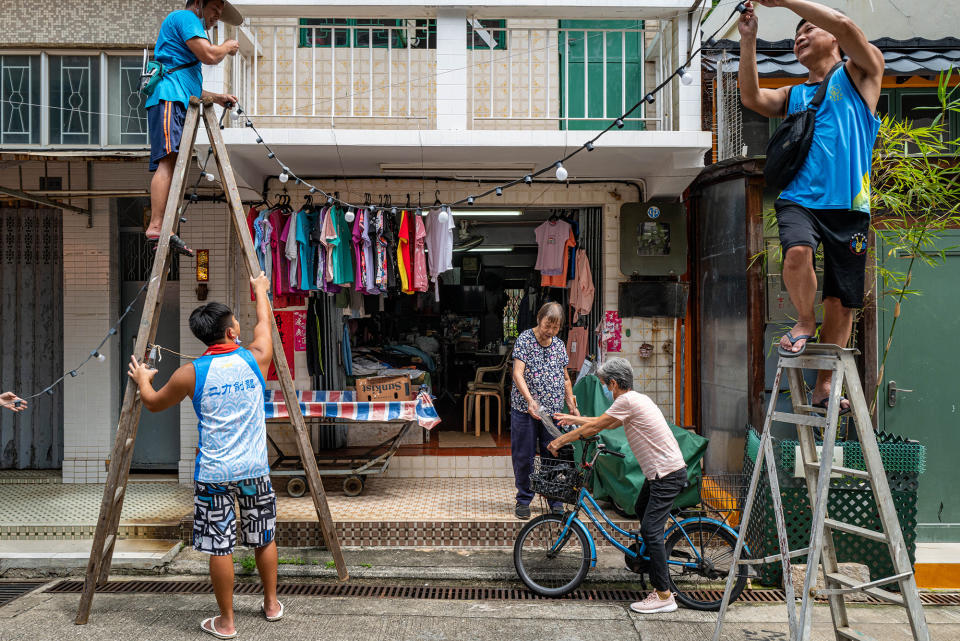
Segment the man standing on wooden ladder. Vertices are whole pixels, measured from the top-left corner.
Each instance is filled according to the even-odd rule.
[[[177,369],[166,384],[156,392],[151,382],[157,371],[131,357],[128,374],[138,385],[143,406],[151,412],[163,411],[190,396],[199,421],[199,439],[195,470],[195,511],[193,524],[193,548],[210,555],[210,574],[221,616],[207,618],[200,624],[203,631],[223,640],[236,637],[233,606],[234,567],[232,554],[237,538],[235,503],[239,503],[239,514],[243,543],[255,548],[255,558],[264,591],[261,613],[268,621],[278,621],[283,615],[283,607],[277,599],[277,576],[278,556],[275,540],[276,502],[269,475],[264,408],[265,378],[273,356],[271,307],[268,299],[269,281],[262,272],[250,281],[255,292],[257,320],[249,350],[240,347],[240,326],[230,309],[221,303],[211,303],[195,308],[190,317],[190,329],[208,348],[201,357]]]
[[[221,19],[227,24],[238,26],[242,23],[242,16],[230,3],[223,0],[187,0],[185,9],[172,12],[162,22],[155,46],[154,58],[164,66],[163,76],[146,103],[149,136],[151,144],[150,171],[154,173],[151,183],[151,218],[145,234],[154,246],[158,242],[190,96],[211,98],[217,105],[237,104],[237,98],[229,94],[215,94],[202,90],[201,64],[217,65],[228,55],[235,55],[239,49],[239,43],[231,38],[220,45],[211,44],[205,29],[212,29]],[[171,247],[180,253],[194,255],[175,233],[171,238]]]
[[[794,52],[799,62],[809,71],[805,84],[775,89],[759,88],[756,55],[758,20],[749,0],[738,24],[741,37],[739,79],[742,102],[748,108],[766,117],[781,117],[806,109],[820,85],[827,77],[826,97],[816,113],[816,126],[810,151],[799,171],[778,197],[775,206],[783,258],[783,281],[798,312],[797,324],[779,340],[780,355],[799,355],[816,333],[815,296],[818,285],[813,262],[816,249],[822,242],[824,255],[823,318],[819,342],[845,346],[850,338],[854,309],[862,307],[870,213],[870,175],[873,145],[881,123],[876,113],[885,61],[881,52],[869,42],[861,29],[843,13],[807,0],[755,0],[765,7],[784,7],[801,17],[795,33]],[[831,381],[831,372],[820,371],[812,395],[811,404],[826,409]],[[841,414],[851,411],[849,399],[841,398]],[[842,61],[845,53],[848,60],[831,74],[831,70]]]

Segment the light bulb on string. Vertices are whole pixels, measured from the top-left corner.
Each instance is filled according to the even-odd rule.
[[[621,118],[617,118],[615,122],[615,124],[618,129],[622,129],[623,128],[625,124],[623,120]]]
[[[230,118],[235,121],[239,120],[240,116],[239,109],[235,110],[231,110],[230,113]]]
[[[589,152],[594,150],[594,146],[593,142],[589,141],[584,144],[584,148]]]
[[[495,191],[496,195],[498,196],[502,196],[503,192],[503,188],[499,186],[498,186]]]
[[[683,85],[688,86],[693,83],[693,78],[692,74],[687,71],[685,67],[678,68],[678,72],[680,81]]]
[[[206,173],[205,174],[205,179],[209,182],[211,182],[215,180],[215,178],[214,174],[208,172]]]
[[[562,162],[557,161],[556,166],[556,176],[557,180],[562,182],[567,180],[568,176],[568,170],[563,166]]]
[[[286,172],[282,172],[278,177],[278,179],[281,183],[285,183],[288,181],[289,177],[287,173]]]
[[[468,197],[467,202],[468,205],[473,205],[474,203],[474,195],[473,197],[472,195]]]
[[[416,210],[416,215],[420,216],[425,217],[427,216],[429,212],[428,210],[426,211],[419,207]]]
[[[450,215],[450,211],[448,206],[444,206],[440,211],[438,215],[437,219],[440,224],[445,224],[448,220]]]
[[[529,185],[532,184],[533,180],[532,176],[529,174],[523,177],[525,178],[523,179],[524,183]]]
[[[654,94],[650,93],[648,93],[644,98],[644,100],[648,103],[652,104],[655,102],[655,98]]]
[[[106,356],[98,351],[94,351],[92,355],[97,361],[102,363],[106,360]]]
[[[347,223],[351,223],[353,222],[355,218],[355,214],[353,210],[354,209],[349,209],[345,215],[345,219]]]

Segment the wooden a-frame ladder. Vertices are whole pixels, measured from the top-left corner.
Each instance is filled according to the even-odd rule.
[[[160,237],[133,352],[142,359],[155,338],[163,292],[169,267],[170,237],[179,225],[188,169],[202,116],[221,178],[237,239],[242,247],[248,272],[253,276],[261,271],[249,233],[233,171],[211,102],[192,97],[186,113],[182,137],[163,218]],[[109,576],[122,507],[128,483],[137,430],[142,406],[137,385],[128,379],[88,566],[75,624],[87,623],[96,588],[105,584]],[[275,320],[271,312],[271,330],[274,349],[273,359],[318,517],[324,542],[333,555],[339,578],[346,581],[348,575],[313,453]]]

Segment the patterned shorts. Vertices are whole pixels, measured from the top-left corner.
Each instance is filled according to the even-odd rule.
[[[274,539],[276,519],[276,507],[275,494],[268,475],[255,478],[221,483],[195,482],[195,511],[193,523],[193,547],[198,551],[213,555],[230,555],[237,542],[235,506],[239,504],[242,537],[245,545],[259,548],[268,544]]]

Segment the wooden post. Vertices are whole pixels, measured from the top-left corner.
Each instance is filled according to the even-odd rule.
[[[325,543],[332,553],[340,580],[345,580],[349,577],[320,478],[314,453],[297,398],[295,389],[271,306],[271,330],[274,348],[273,358],[281,388],[295,434],[298,449],[316,510]],[[227,200],[238,241],[242,247],[247,270],[252,277],[259,274],[261,270],[246,222],[236,181],[211,102],[206,101],[202,107],[204,120]]]

